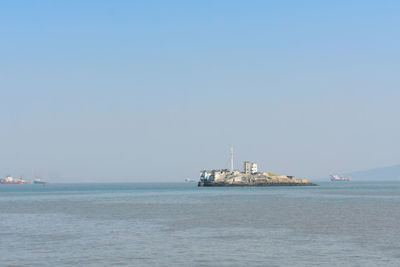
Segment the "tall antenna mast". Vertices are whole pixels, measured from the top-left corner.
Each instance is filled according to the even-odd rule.
[[[234,150],[232,146],[231,148],[231,169],[232,173],[234,169]]]

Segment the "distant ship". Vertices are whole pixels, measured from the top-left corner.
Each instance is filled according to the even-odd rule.
[[[192,183],[196,181],[195,180],[190,178],[185,178],[185,180],[184,181],[188,183]]]
[[[45,185],[49,182],[47,181],[43,181],[39,178],[37,178],[32,182],[35,184],[40,184]]]
[[[331,175],[330,178],[330,180],[334,182],[337,181],[352,181],[352,178],[350,177],[346,177],[338,175]]]
[[[15,179],[11,176],[7,176],[6,178],[0,179],[0,184],[28,184],[31,182],[28,182],[21,178]]]

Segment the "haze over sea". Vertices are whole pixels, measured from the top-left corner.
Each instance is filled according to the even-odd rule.
[[[220,0],[184,1],[180,0],[112,1],[85,0],[51,1],[1,0],[0,8],[0,179],[8,175],[31,181],[37,177],[50,182],[46,185],[0,185],[0,266],[313,266],[400,266],[400,125],[399,121],[400,1],[338,0],[334,1],[296,0],[265,1],[259,0]],[[230,168],[229,147],[234,147],[234,167],[242,169],[243,161],[257,162],[260,171],[306,179],[327,181],[330,174],[350,176],[357,182],[341,183],[322,182],[318,187],[228,188],[198,188],[195,184],[183,183],[185,178],[198,177],[200,170]],[[389,179],[395,182],[365,182]]]
[[[198,188],[196,184],[172,183],[78,184],[50,184],[44,187],[37,185],[0,185],[0,246],[2,266],[159,266],[344,266],[400,266],[400,233],[398,226],[400,219],[400,182],[351,182],[347,183],[322,183],[316,187],[219,188]]]

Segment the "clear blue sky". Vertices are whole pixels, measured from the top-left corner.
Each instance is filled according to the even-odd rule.
[[[309,178],[324,177],[332,172],[346,172],[400,163],[400,103],[400,2],[393,1],[0,1],[0,175],[42,176],[57,181],[181,181],[186,177],[197,178],[199,170],[206,168],[228,167],[229,149],[233,145],[237,152],[236,164],[241,167],[241,160],[256,160],[263,170]]]

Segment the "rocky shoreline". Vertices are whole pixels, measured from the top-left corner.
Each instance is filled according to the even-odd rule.
[[[265,182],[245,183],[237,183],[217,182],[209,182],[199,181],[198,183],[198,187],[259,187],[280,186],[317,186],[319,185],[309,182],[271,182],[273,181]]]

